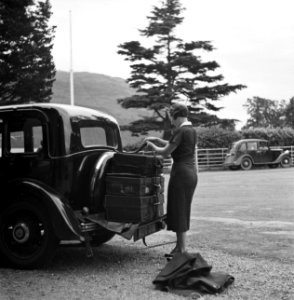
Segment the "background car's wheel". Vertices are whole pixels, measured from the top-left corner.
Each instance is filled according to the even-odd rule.
[[[252,162],[250,158],[246,157],[242,159],[241,164],[241,168],[244,170],[250,170],[252,167]]]
[[[10,265],[14,267],[27,269],[36,268],[41,266],[52,258],[58,245],[58,241],[55,235],[49,218],[44,208],[39,203],[23,201],[13,204],[0,213],[0,253]]]
[[[283,168],[290,167],[291,163],[291,158],[289,156],[285,156],[281,161],[281,165]]]
[[[101,228],[100,230],[95,232],[96,233],[91,234],[91,246],[93,246],[95,247],[105,243],[112,239],[114,237],[115,233],[106,229],[102,227]]]

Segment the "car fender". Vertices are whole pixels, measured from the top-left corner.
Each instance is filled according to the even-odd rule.
[[[285,156],[288,156],[291,160],[290,153],[287,149],[286,151],[281,153],[276,159],[276,160],[272,162],[273,164],[280,163]]]
[[[244,154],[242,155],[235,160],[234,165],[236,165],[240,166],[243,159],[245,158],[249,158],[252,162],[253,164],[254,162],[254,161],[251,156],[247,154]]]
[[[48,211],[51,220],[55,220],[52,223],[53,228],[56,235],[59,240],[78,240],[82,242],[85,240],[81,232],[81,229],[79,221],[75,215],[74,212],[62,197],[58,193],[48,186],[40,182],[29,179],[22,179],[20,180],[16,180],[12,182],[8,185],[7,189],[11,195],[9,199],[11,199],[14,201],[18,201],[24,196],[32,196],[41,201]]]
[[[93,173],[91,179],[90,189],[91,201],[94,206],[97,201],[99,202],[99,199],[103,199],[105,191],[104,190],[105,184],[103,181],[106,171],[106,169],[110,161],[113,157],[115,153],[116,152],[105,152],[96,162],[95,164]]]

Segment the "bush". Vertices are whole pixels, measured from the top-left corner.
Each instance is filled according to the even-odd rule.
[[[287,146],[294,145],[294,129],[288,127],[284,128],[256,128],[243,130],[239,131],[227,130],[217,127],[198,127],[196,128],[198,139],[198,148],[228,148],[231,143],[241,139],[257,138],[258,139],[265,139],[269,141],[270,145],[275,146]],[[125,151],[133,151],[137,149],[141,145],[144,138],[142,136],[139,141],[126,145],[124,148]]]
[[[294,129],[288,127],[282,128],[273,128],[267,127],[269,128],[256,128],[244,130],[241,131],[242,138],[253,138],[264,139],[269,140],[270,145],[277,146],[283,146],[294,145]]]
[[[197,129],[196,127],[198,138],[198,148],[225,148],[229,147],[230,144],[235,141],[241,139],[241,134],[237,131],[227,130],[216,127],[207,128],[199,127]]]

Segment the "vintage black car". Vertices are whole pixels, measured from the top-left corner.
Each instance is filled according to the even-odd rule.
[[[91,253],[91,247],[107,242],[117,233],[135,241],[164,228],[163,193],[163,179],[161,166],[162,158],[143,154],[123,153],[118,122],[112,117],[99,111],[78,106],[54,104],[30,104],[25,105],[4,106],[0,107],[0,186],[1,190],[0,213],[0,257],[14,267],[25,268],[40,267],[51,259],[58,245],[79,243],[85,245],[89,256]],[[157,171],[146,175],[146,168],[141,169],[138,160],[155,159],[159,164]],[[128,164],[125,169],[113,163],[120,160],[124,161],[124,155]]]
[[[232,170],[236,170],[241,168],[243,170],[250,170],[253,166],[264,165],[268,165],[271,169],[279,166],[285,167],[289,167],[291,165],[291,161],[290,152],[287,150],[283,150],[279,148],[269,146],[269,141],[261,139],[243,139],[233,143],[229,148],[223,164],[223,166],[228,167]]]

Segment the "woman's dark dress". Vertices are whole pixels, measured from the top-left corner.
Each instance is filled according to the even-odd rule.
[[[195,149],[197,141],[197,135],[195,129],[190,125],[185,125],[176,129],[169,142],[173,144],[174,142],[177,146],[171,155],[173,159],[173,163],[168,188],[167,219],[167,229],[176,232],[184,232],[190,229],[190,222],[191,204],[194,192],[197,185],[197,177],[195,155]]]

